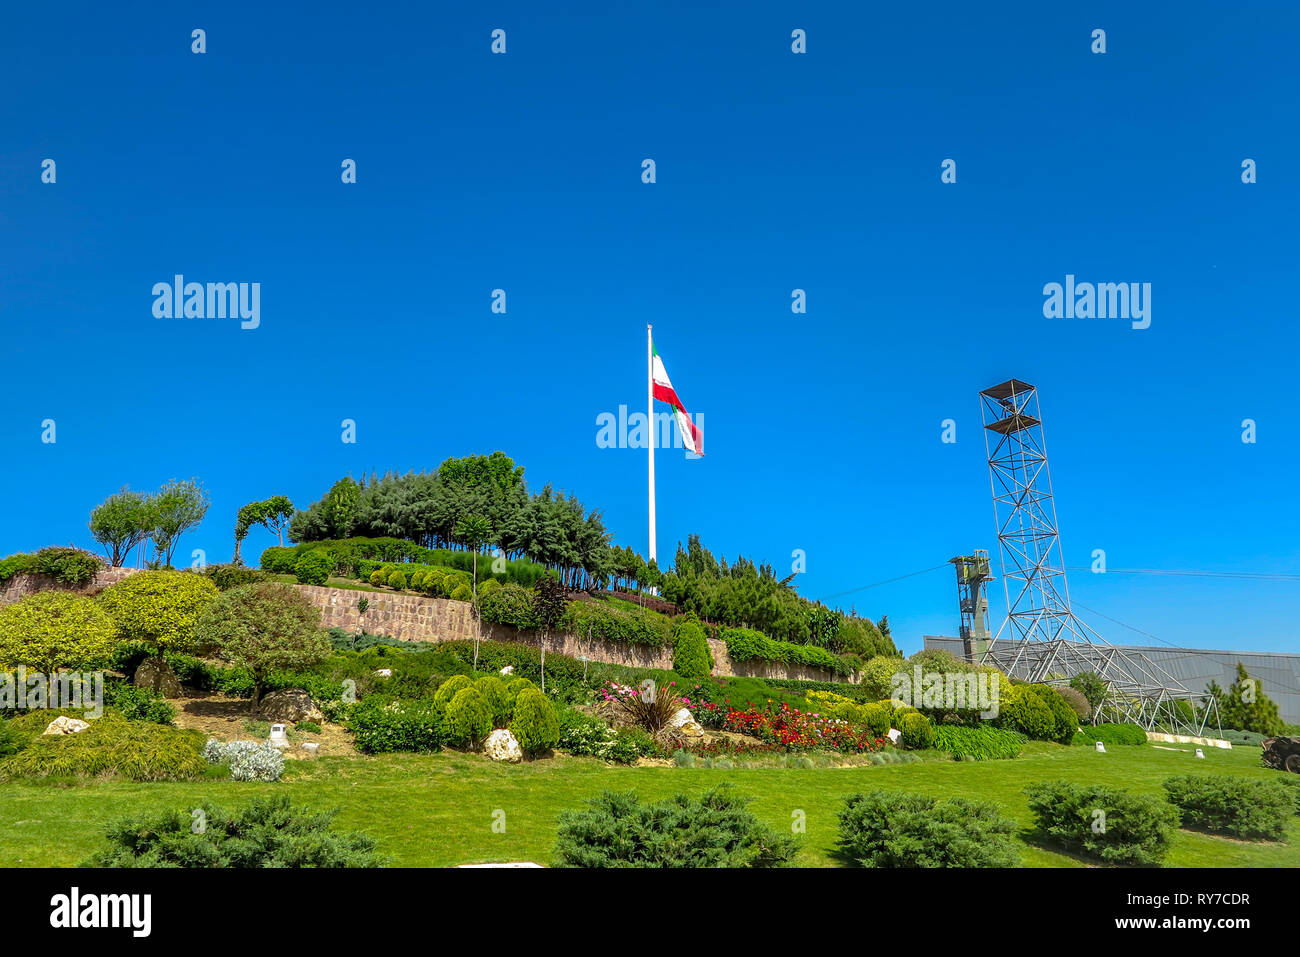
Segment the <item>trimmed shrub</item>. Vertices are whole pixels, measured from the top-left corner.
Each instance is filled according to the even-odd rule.
[[[125,640],[142,642],[150,646],[154,653],[185,650],[193,641],[195,624],[200,614],[219,594],[217,587],[207,577],[189,572],[159,570],[137,572],[104,590],[97,599],[113,620]]]
[[[673,649],[673,669],[680,677],[693,679],[708,677],[712,671],[714,662],[705,631],[697,619],[692,616],[678,620],[672,631]]]
[[[232,564],[213,564],[204,567],[203,574],[210,579],[219,590],[223,592],[242,585],[255,583],[267,580],[267,573],[263,570]]]
[[[1099,785],[1077,785],[1067,781],[1048,781],[1030,785],[1025,790],[1040,831],[1069,849],[1090,855],[1111,864],[1155,865],[1167,854],[1179,821],[1179,812],[1160,799]]]
[[[384,568],[380,568],[375,570],[370,574],[369,579],[371,585],[378,587],[385,585],[390,572]]]
[[[387,577],[385,582],[390,589],[404,590],[407,586],[407,580],[405,574],[398,570],[393,570]]]
[[[522,689],[518,695],[509,727],[526,755],[536,755],[556,746],[559,739],[559,724],[554,705],[542,692],[534,689]]]
[[[930,719],[921,713],[912,713],[904,716],[900,727],[901,735],[900,742],[905,749],[912,750],[923,750],[933,746],[935,739],[935,731]]]
[[[196,731],[184,731],[158,724],[128,721],[114,712],[108,712],[91,722],[89,728],[76,734],[47,736],[38,734],[21,750],[0,762],[0,778],[12,777],[19,778],[119,776],[131,781],[187,780],[202,776],[206,765],[200,753],[204,737]],[[54,717],[54,712],[43,712],[35,715],[42,727]]]
[[[935,728],[933,747],[947,751],[957,758],[970,758],[979,760],[1016,758],[1020,755],[1027,738],[1016,732],[984,726],[978,727],[966,727],[951,725],[940,725]]]
[[[353,733],[358,750],[368,754],[398,752],[426,752],[439,750],[447,739],[445,712],[428,700],[402,702],[384,699],[379,696],[369,696],[353,709],[347,720],[348,729]]]
[[[502,624],[520,628],[533,628],[537,625],[531,590],[515,584],[503,584],[498,589],[480,593],[478,605],[481,621]]]
[[[458,692],[474,685],[473,679],[465,675],[455,675],[443,682],[437,689],[434,695],[434,705],[444,708]]]
[[[361,834],[330,831],[333,813],[315,814],[306,809],[294,810],[287,795],[253,801],[248,807],[234,814],[206,802],[201,807],[205,827],[194,834],[192,809],[174,810],[152,818],[126,818],[109,827],[107,834],[109,845],[82,862],[82,866],[101,868],[313,868],[378,867],[386,862],[374,854],[374,841]]]
[[[513,701],[508,695],[505,683],[497,676],[487,675],[474,680],[473,688],[480,694],[490,711],[494,728],[505,728],[509,722],[513,708]]]
[[[313,550],[305,553],[298,559],[294,566],[294,575],[299,583],[313,585],[325,585],[334,567],[331,557],[322,550]]]
[[[1097,740],[1109,745],[1145,745],[1148,739],[1145,731],[1139,725],[1109,723],[1090,726],[1084,725],[1072,736],[1071,743],[1075,745],[1092,746]]]
[[[747,800],[738,797],[725,784],[697,798],[683,793],[659,804],[642,804],[635,792],[619,793],[605,792],[591,801],[587,810],[564,812],[560,817],[555,866],[593,868],[765,868],[793,866],[798,847],[797,840],[768,828],[747,809]]]
[[[409,577],[409,585],[414,590],[423,590],[423,588],[427,573],[424,569],[416,569]]]
[[[997,727],[1018,732],[1033,740],[1054,740],[1058,732],[1056,716],[1047,702],[1038,694],[1028,690],[1030,686],[1018,684],[1001,690],[999,712],[996,721]]]
[[[43,548],[36,552],[26,570],[52,578],[62,584],[75,587],[86,585],[92,581],[103,565],[100,559],[91,553],[81,549],[64,546],[51,546]]]
[[[877,737],[882,737],[886,736],[891,727],[890,722],[891,715],[889,707],[873,702],[862,705],[860,711],[862,723],[866,725],[873,735]]]
[[[1087,721],[1092,716],[1093,708],[1088,699],[1082,692],[1072,687],[1064,686],[1054,686],[1057,693],[1062,697],[1075,713],[1079,722]]]
[[[1036,695],[1048,708],[1053,718],[1054,728],[1048,739],[1064,744],[1069,743],[1079,726],[1079,721],[1076,712],[1054,687],[1040,684],[1021,685],[1029,694]]]
[[[741,628],[728,628],[720,631],[718,637],[726,644],[729,656],[735,661],[762,660],[822,668],[838,674],[850,674],[853,670],[845,660],[818,646],[777,641],[757,631]]]
[[[1209,831],[1224,832],[1248,839],[1280,840],[1285,839],[1289,821],[1296,813],[1296,802],[1291,788],[1277,781],[1258,780],[1237,776],[1184,775],[1167,779],[1163,785],[1171,803],[1181,811],[1183,825]]]
[[[456,692],[446,707],[447,742],[453,745],[471,749],[476,748],[493,730],[492,714],[490,708],[479,693],[472,686]]]
[[[506,706],[509,712],[513,714],[519,694],[526,689],[537,689],[537,684],[525,677],[515,677],[505,682],[506,694]]]
[[[952,798],[940,800],[923,795],[882,791],[853,795],[845,799],[845,807],[839,813],[839,852],[867,868],[975,868],[1019,866],[1019,852],[1015,838],[1017,823],[1002,816],[995,804]]]
[[[117,630],[113,621],[94,600],[65,592],[49,591],[31,594],[0,609],[0,664],[11,667],[21,664],[31,666],[46,674],[52,674],[59,668],[89,666],[108,659],[117,640]]]
[[[272,574],[294,574],[295,567],[299,554],[298,548],[292,547],[271,546],[263,551],[259,563],[262,570]]]
[[[670,619],[654,611],[632,607],[625,607],[608,602],[574,601],[568,605],[558,628],[582,638],[665,648],[672,640],[672,623]]]
[[[449,596],[452,600],[467,602],[472,601],[474,597],[471,585],[462,583],[456,586]]]
[[[480,600],[485,596],[490,595],[503,587],[501,582],[493,578],[488,579],[480,582],[478,586],[478,593]]]

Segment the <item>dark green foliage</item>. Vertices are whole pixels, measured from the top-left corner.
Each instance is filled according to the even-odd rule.
[[[32,734],[22,732],[10,721],[0,718],[0,760],[16,753],[26,746]]]
[[[949,752],[958,758],[973,758],[979,760],[1016,758],[1021,753],[1027,739],[1019,733],[987,726],[975,727],[964,727],[952,725],[935,726],[932,747]]]
[[[518,628],[536,628],[536,619],[531,589],[514,584],[507,584],[489,593],[480,595],[478,603],[480,617],[483,622],[503,624]]]
[[[271,546],[264,550],[260,559],[260,566],[263,571],[272,574],[294,574],[294,569],[300,553],[298,548],[292,547]]]
[[[673,670],[681,677],[691,679],[709,677],[714,665],[714,660],[703,628],[693,615],[677,620],[672,632],[673,648]]]
[[[375,842],[361,833],[336,832],[329,828],[335,812],[315,814],[308,809],[293,809],[288,795],[255,800],[249,806],[233,814],[212,804],[201,804],[202,833],[194,833],[195,816],[190,808],[150,818],[127,818],[111,826],[107,833],[109,846],[85,860],[81,866],[103,868],[369,868],[381,866],[385,861],[374,853]]]
[[[195,731],[184,731],[158,724],[127,720],[115,712],[107,711],[100,718],[92,720],[88,729],[75,734],[32,737],[26,747],[0,762],[0,777],[92,777],[114,775],[133,781],[186,780],[202,776],[207,766],[200,753],[204,740],[203,735]],[[35,714],[42,727],[55,716],[51,711]]]
[[[35,559],[33,555],[22,553],[17,553],[0,560],[0,585],[17,575],[34,573],[35,568]]]
[[[1265,736],[1277,736],[1283,733],[1286,726],[1280,715],[1278,704],[1264,693],[1262,682],[1250,676],[1239,661],[1236,666],[1236,679],[1225,691],[1212,680],[1205,691],[1216,699],[1220,723],[1225,728],[1256,732]]]
[[[525,754],[531,756],[542,753],[554,747],[559,741],[559,723],[554,705],[543,693],[535,689],[523,689],[518,693],[509,727]]]
[[[908,750],[923,750],[933,746],[935,739],[935,731],[930,719],[918,712],[906,714],[902,719],[899,729],[901,733],[900,743]]]
[[[1065,780],[1035,783],[1025,789],[1039,828],[1044,835],[1069,849],[1088,854],[1110,864],[1154,865],[1159,863],[1167,853],[1179,821],[1179,812],[1160,799],[1099,785],[1077,785]]]
[[[839,674],[849,674],[852,670],[845,660],[820,647],[775,640],[755,630],[742,628],[728,628],[719,632],[719,638],[726,644],[729,656],[736,661],[762,660],[823,668]]]
[[[400,701],[377,695],[366,697],[352,712],[347,723],[348,729],[353,733],[357,749],[368,754],[394,752],[417,752],[438,751],[447,740],[446,718],[443,709],[428,700]]]
[[[554,627],[585,639],[661,647],[668,645],[672,639],[672,621],[664,615],[648,610],[618,607],[608,602],[595,602],[582,600],[568,603],[564,614]]]
[[[659,804],[641,804],[635,792],[622,793],[604,792],[585,810],[564,812],[560,817],[555,866],[594,868],[763,868],[792,866],[799,846],[796,840],[766,827],[747,808],[747,801],[736,796],[725,784],[698,798],[682,794]]]
[[[1248,839],[1285,840],[1289,822],[1296,812],[1296,800],[1292,789],[1278,781],[1253,779],[1237,776],[1186,775],[1167,779],[1163,785],[1171,803],[1180,810],[1184,826],[1225,833]]]
[[[60,583],[71,586],[80,586],[90,583],[102,567],[101,561],[89,552],[73,547],[50,546],[40,549],[35,555],[31,570],[54,579]]]
[[[1002,816],[996,805],[954,797],[942,800],[916,794],[876,791],[866,794],[854,794],[845,799],[845,807],[838,813],[840,854],[867,868],[964,868],[1013,867],[1019,864],[1015,822]]]
[[[316,722],[303,720],[296,723],[294,727],[296,731],[319,734],[322,730],[321,726]]]
[[[1083,725],[1072,737],[1071,744],[1091,746],[1098,740],[1108,745],[1142,745],[1147,743],[1147,734],[1139,725],[1109,723],[1096,725]]]
[[[1059,733],[1057,717],[1052,708],[1042,696],[1030,690],[1028,685],[1018,684],[1000,690],[999,712],[995,720],[998,727],[1020,733],[1033,740],[1056,740]]]
[[[104,699],[106,705],[113,708],[128,720],[139,721],[168,725],[172,724],[176,714],[175,709],[166,699],[151,689],[137,687],[124,681],[109,679],[104,684]]]
[[[298,558],[294,565],[294,575],[298,582],[311,585],[325,585],[333,569],[333,561],[329,555],[323,551],[314,549],[306,552]]]
[[[1027,684],[1019,687],[1027,693],[1036,696],[1048,707],[1053,719],[1053,729],[1045,739],[1064,744],[1070,742],[1079,725],[1079,719],[1074,709],[1052,686],[1039,684]]]

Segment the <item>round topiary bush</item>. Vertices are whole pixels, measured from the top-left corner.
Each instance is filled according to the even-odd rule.
[[[683,678],[705,678],[710,676],[714,662],[704,629],[694,616],[688,616],[678,621],[673,630],[673,670]]]
[[[1056,733],[1056,718],[1048,704],[1036,694],[1028,690],[1028,685],[1012,685],[1002,691],[996,724],[1004,729],[1018,731],[1033,740],[1054,740]]]
[[[445,707],[459,691],[472,687],[474,681],[466,675],[455,675],[443,682],[437,689],[434,696],[435,705]]]
[[[1091,717],[1093,709],[1086,696],[1081,692],[1071,687],[1058,685],[1055,689],[1072,709],[1080,722],[1086,721]]]
[[[183,651],[193,643],[195,624],[201,612],[221,594],[214,583],[205,576],[191,572],[157,570],[137,572],[102,592],[96,599],[113,620],[124,640],[146,643],[156,655],[166,651]]]
[[[372,571],[369,577],[370,584],[377,587],[382,586],[386,583],[389,572],[390,571],[382,567]]]
[[[492,714],[490,708],[481,695],[472,686],[456,692],[448,705],[446,713],[448,742],[452,745],[474,749],[493,731]]]
[[[63,592],[51,591],[31,594],[12,604],[0,609],[0,663],[9,668],[20,664],[33,667],[46,674],[53,674],[57,669],[92,665],[108,658],[116,642],[117,630],[111,617],[92,599]]]
[[[401,590],[407,588],[407,580],[405,574],[398,570],[394,570],[387,576],[386,584],[391,588]]]
[[[861,715],[862,723],[877,737],[884,737],[890,729],[890,712],[888,708],[878,703],[867,703],[861,707]]]
[[[511,707],[512,703],[508,695],[505,683],[498,676],[488,675],[479,678],[474,682],[473,686],[487,704],[492,714],[493,728],[504,728],[508,725],[511,715]]]
[[[560,730],[558,716],[552,703],[543,693],[535,689],[523,689],[518,695],[509,729],[514,735],[526,755],[535,755],[554,747],[558,743]]]
[[[489,595],[501,588],[501,584],[496,578],[490,578],[479,583],[478,590],[479,599]]]
[[[417,569],[410,575],[409,582],[410,587],[414,590],[422,590],[424,581],[427,573],[424,569]]]
[[[452,600],[467,602],[472,601],[474,596],[471,586],[467,584],[459,584],[452,592],[450,596]]]
[[[334,569],[334,561],[331,555],[323,549],[313,549],[303,554],[294,565],[294,576],[299,583],[313,585],[324,585]]]
[[[900,729],[901,733],[900,743],[908,750],[920,750],[929,748],[933,746],[935,735],[932,723],[925,715],[918,713],[909,713],[903,717]]]
[[[506,692],[506,701],[508,710],[513,713],[519,694],[528,689],[536,689],[537,685],[529,679],[521,676],[522,677],[515,677],[505,682]]]
[[[1054,730],[1049,734],[1048,739],[1064,744],[1069,743],[1079,726],[1078,715],[1055,687],[1038,684],[1022,686],[1030,693],[1037,696],[1048,708],[1052,715]]]

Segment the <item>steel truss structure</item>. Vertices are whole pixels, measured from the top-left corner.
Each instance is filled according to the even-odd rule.
[[[1148,730],[1162,729],[1201,736],[1211,718],[1218,729],[1217,702],[1203,693],[1192,692],[1145,654],[1111,645],[1071,611],[1036,387],[1013,379],[980,392],[982,417],[998,536],[1001,567],[1008,614],[977,661],[1029,682],[1063,684],[1078,673],[1095,672],[1107,685],[1106,697],[1092,720],[1136,723]]]

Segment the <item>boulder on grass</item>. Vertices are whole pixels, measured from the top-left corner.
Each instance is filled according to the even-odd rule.
[[[703,738],[705,729],[694,719],[689,709],[681,708],[669,720],[667,726],[688,738]]]
[[[515,736],[508,729],[499,729],[492,732],[484,743],[484,752],[491,760],[515,763],[522,761],[523,755],[522,750]]]
[[[183,696],[180,682],[170,665],[162,657],[150,657],[143,660],[136,670],[133,682],[135,687],[151,690],[167,698],[177,698]]]
[[[88,722],[66,716],[60,716],[52,721],[43,732],[44,735],[62,735],[78,733],[91,727]]]
[[[257,717],[272,723],[296,724],[302,721],[320,722],[325,718],[307,692],[299,689],[286,689],[267,693],[261,700],[254,712]]]

